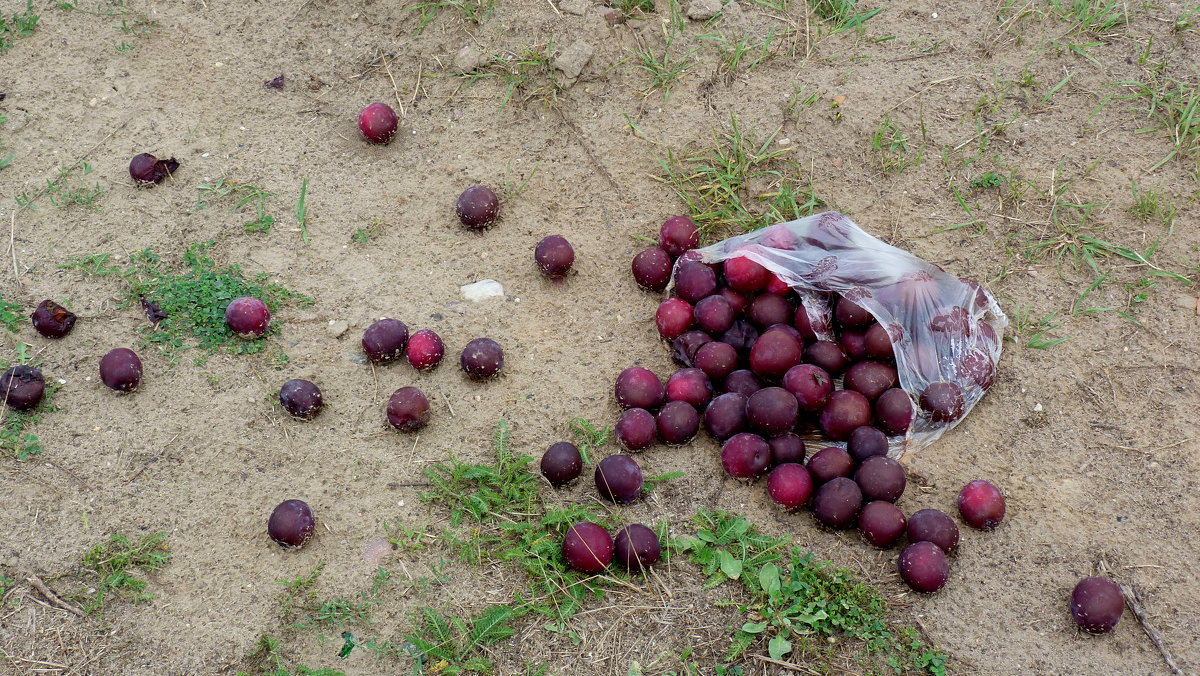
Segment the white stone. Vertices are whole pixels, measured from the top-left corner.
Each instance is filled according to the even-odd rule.
[[[501,284],[495,280],[485,279],[474,283],[462,286],[460,289],[464,297],[468,300],[476,302],[490,298],[500,297],[504,297],[504,290]]]

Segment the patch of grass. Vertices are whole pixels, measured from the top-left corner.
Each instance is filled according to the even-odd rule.
[[[1119,27],[1129,23],[1129,17],[1126,3],[1119,0],[1049,0],[1051,8],[1061,19],[1071,22],[1071,32],[1086,33],[1101,35],[1108,33]]]
[[[160,571],[171,558],[164,531],[139,537],[136,541],[123,534],[114,534],[106,541],[89,550],[82,559],[82,567],[90,573],[87,578],[96,591],[83,593],[73,598],[81,601],[81,608],[88,613],[103,613],[106,601],[114,595],[137,603],[152,600],[152,594],[144,590],[148,584],[143,575]]]
[[[1184,9],[1174,24],[1174,29],[1179,32],[1192,31],[1196,30],[1200,23],[1200,4],[1193,7]]]
[[[289,667],[284,660],[278,641],[264,633],[260,637],[254,652],[246,658],[247,662],[259,665],[252,671],[236,671],[237,676],[346,676],[343,672],[335,670],[313,669],[298,665]]]
[[[648,74],[650,82],[642,93],[647,96],[658,90],[662,90],[664,103],[669,101],[671,88],[694,63],[692,56],[699,50],[694,48],[681,52],[675,41],[682,36],[683,20],[679,3],[671,0],[671,18],[663,28],[663,42],[661,51],[645,44],[640,35],[636,36],[639,45],[632,51],[637,59],[635,66]]]
[[[1133,206],[1129,207],[1129,212],[1144,222],[1157,221],[1165,229],[1169,231],[1173,228],[1176,218],[1177,210],[1171,197],[1160,188],[1142,190],[1134,180],[1131,185],[1134,201]]]
[[[31,35],[34,31],[41,16],[34,13],[33,0],[26,0],[26,9],[22,12],[16,12],[7,16],[0,14],[0,53],[10,50],[14,45],[14,40],[18,37]]]
[[[201,184],[197,186],[198,194],[192,209],[196,211],[206,210],[219,201],[235,201],[230,211],[238,212],[248,205],[254,204],[254,218],[242,224],[247,232],[268,232],[276,221],[275,217],[266,213],[267,201],[279,198],[276,194],[259,187],[239,181],[220,178],[213,184]]]
[[[884,173],[896,174],[902,172],[910,166],[918,166],[922,154],[919,151],[916,158],[910,158],[909,139],[890,117],[885,117],[870,139],[871,154],[875,157],[878,168]]]
[[[96,202],[103,193],[103,189],[98,182],[89,187],[81,178],[92,173],[92,166],[84,160],[70,167],[60,167],[56,176],[46,180],[46,187],[32,195],[24,191],[13,198],[21,209],[36,209],[35,202],[42,197],[48,195],[53,205],[59,208],[64,208],[74,204],[95,210],[100,208]]]
[[[744,35],[734,41],[722,35],[705,35],[697,38],[714,42],[718,53],[718,72],[729,83],[740,72],[752,72],[780,51],[781,45],[775,41],[779,36],[776,25],[772,25],[765,37],[760,40]]]
[[[472,673],[490,673],[494,668],[490,660],[479,654],[483,648],[511,637],[516,632],[507,623],[516,618],[517,614],[511,606],[502,605],[489,607],[473,618],[467,620],[454,616],[447,616],[431,608],[424,608],[416,616],[414,629],[404,636],[412,648],[408,651],[414,660],[413,673],[435,673],[450,676]]]
[[[7,149],[7,146],[2,137],[0,137],[0,171],[7,167],[15,156],[15,152],[10,152],[7,156],[3,156],[3,151]],[[7,116],[0,114],[0,126],[3,126],[7,121]]]
[[[861,29],[864,23],[882,11],[883,7],[879,7],[865,12],[859,12],[856,0],[809,0],[809,7],[818,18],[832,25],[834,34],[849,29]]]
[[[886,600],[878,590],[857,581],[851,572],[821,561],[797,547],[790,547],[790,538],[766,536],[743,517],[719,511],[701,511],[696,514],[697,535],[671,539],[670,548],[685,554],[708,576],[704,586],[709,589],[733,580],[739,581],[746,598],[735,605],[749,618],[734,635],[725,658],[736,661],[754,646],[764,644],[772,660],[829,657],[835,639],[847,638],[858,642],[867,663],[879,668],[889,667],[898,673],[916,671],[943,676],[949,658],[924,644],[912,629],[890,625]]]
[[[135,251],[126,267],[111,264],[108,253],[70,259],[61,269],[77,269],[87,274],[119,277],[126,286],[126,303],[131,304],[142,297],[156,304],[167,314],[167,318],[141,329],[144,344],[154,346],[169,355],[194,345],[205,351],[248,354],[261,352],[267,345],[267,337],[278,333],[277,312],[284,303],[293,303],[304,306],[312,303],[312,299],[269,281],[265,272],[248,279],[236,264],[220,268],[208,257],[214,243],[193,243],[182,257],[182,266],[168,266],[150,249]],[[264,338],[246,340],[236,337],[225,323],[224,311],[230,301],[243,295],[262,299],[271,310],[273,321]]]
[[[1069,337],[1051,337],[1050,333],[1059,328],[1059,324],[1053,322],[1058,312],[1049,313],[1040,319],[1034,319],[1028,304],[1018,304],[1010,315],[1013,319],[1013,335],[1006,337],[1011,341],[1018,344],[1023,343],[1025,347],[1035,349],[1046,349],[1067,341]]]
[[[1132,93],[1118,98],[1124,100],[1142,100],[1147,106],[1147,116],[1154,120],[1154,124],[1138,129],[1136,133],[1152,133],[1165,132],[1172,145],[1171,151],[1148,170],[1156,170],[1175,158],[1190,159],[1196,172],[1200,172],[1200,87],[1195,83],[1172,79],[1161,75],[1152,70],[1147,82],[1127,81],[1118,83],[1130,89]]]
[[[496,55],[485,65],[473,72],[462,76],[470,81],[491,78],[499,80],[505,87],[505,93],[501,100],[501,107],[505,107],[516,96],[520,95],[522,102],[537,99],[548,101],[554,101],[562,90],[553,63],[553,43],[551,39],[545,43],[526,47],[519,52],[505,55]]]
[[[774,147],[778,132],[773,133],[759,143],[752,132],[743,132],[738,118],[733,116],[729,133],[715,133],[715,146],[694,153],[680,154],[670,151],[665,159],[658,160],[664,174],[661,180],[669,184],[688,208],[705,238],[743,233],[780,222],[793,220],[810,215],[827,203],[813,192],[811,181],[801,181],[802,167],[784,158],[792,147]]]
[[[380,235],[385,227],[385,222],[381,219],[376,219],[367,226],[355,229],[351,236],[351,240],[357,244],[367,244],[374,238]]]
[[[19,332],[21,326],[26,319],[19,304],[5,299],[2,293],[0,293],[0,326],[13,333]]]
[[[597,428],[583,417],[573,418],[569,423],[569,427],[579,440],[578,446],[585,465],[592,465],[590,452],[606,445],[610,438],[613,430],[607,427]]]
[[[58,411],[52,402],[53,396],[62,386],[56,381],[51,379],[46,382],[42,400],[37,407],[27,411],[19,411],[3,406],[4,418],[0,430],[0,455],[8,456],[20,462],[28,460],[43,450],[38,436],[28,431],[40,422],[43,414]],[[0,371],[6,370],[15,363],[37,367],[41,362],[30,353],[30,345],[19,341],[16,346],[16,359],[12,361],[0,360]]]
[[[306,243],[309,241],[309,233],[307,227],[307,203],[308,179],[304,177],[299,196],[294,209],[295,216],[300,228],[302,240]]]
[[[464,22],[479,25],[490,16],[493,10],[495,0],[430,0],[403,7],[402,11],[413,11],[418,13],[418,24],[411,35],[418,35],[444,10],[453,10],[460,13]]]

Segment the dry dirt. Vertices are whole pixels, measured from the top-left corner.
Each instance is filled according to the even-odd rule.
[[[1020,306],[1035,320],[1055,312],[1061,344],[1034,350],[1027,330],[1005,344],[998,383],[960,426],[906,462],[915,479],[902,507],[952,509],[959,486],[986,477],[1008,495],[1009,517],[995,533],[965,530],[949,586],[933,597],[908,596],[894,573],[895,556],[771,508],[763,490],[724,477],[711,439],[641,454],[647,473],[688,472],[621,515],[632,522],[669,519],[682,529],[697,507],[734,510],[872,581],[898,603],[897,621],[918,624],[961,674],[1164,674],[1169,668],[1129,611],[1111,636],[1093,637],[1076,631],[1066,607],[1071,587],[1100,566],[1139,591],[1150,618],[1186,673],[1200,671],[1200,540],[1197,325],[1194,286],[1147,275],[1149,269],[1112,256],[1098,261],[1109,280],[1076,308],[1128,305],[1141,279],[1158,282],[1128,321],[1113,311],[1071,314],[1073,302],[1096,277],[1088,269],[1025,256],[1031,244],[1058,237],[1048,192],[1068,203],[1096,203],[1086,234],[1142,250],[1161,236],[1155,264],[1196,278],[1198,245],[1195,154],[1154,167],[1172,148],[1166,132],[1136,133],[1152,123],[1143,100],[1121,100],[1160,61],[1166,76],[1196,83],[1200,32],[1174,28],[1184,4],[1128,5],[1129,23],[1099,36],[1077,32],[1045,2],[1030,0],[1028,18],[1006,22],[992,3],[889,2],[862,30],[835,34],[800,2],[778,10],[746,2],[707,24],[689,20],[672,53],[697,50],[665,103],[632,49],[662,49],[667,9],[611,27],[601,6],[576,3],[583,15],[561,12],[552,0],[499,0],[478,26],[446,6],[419,35],[413,3],[330,0],[279,2],[83,2],[75,12],[41,1],[38,28],[0,56],[0,136],[16,157],[0,174],[0,222],[14,225],[1,291],[28,309],[44,298],[68,299],[81,319],[71,336],[56,343],[37,337],[28,325],[4,337],[4,359],[26,340],[63,387],[37,429],[45,451],[27,462],[0,461],[0,572],[19,581],[0,611],[0,672],[19,674],[231,674],[262,632],[278,632],[276,583],[326,562],[320,593],[357,599],[374,573],[359,555],[392,519],[411,527],[445,522],[444,510],[418,502],[420,469],[447,456],[485,462],[496,420],[511,420],[514,448],[532,455],[566,437],[571,417],[613,423],[612,377],[638,359],[663,375],[673,368],[652,327],[655,298],[634,286],[627,264],[665,217],[687,209],[661,177],[660,157],[710,145],[735,116],[762,139],[774,132],[819,196],[876,235],[956,273],[985,280],[1013,320]],[[217,240],[213,255],[315,298],[311,309],[286,308],[268,354],[171,361],[144,347],[145,385],[131,396],[116,396],[97,381],[96,360],[113,346],[137,346],[140,308],[121,309],[121,285],[55,267],[71,256],[153,249],[173,261],[194,241]],[[581,647],[531,621],[490,652],[501,673],[520,673],[525,662],[549,662],[551,674],[626,674],[635,660],[653,674],[676,669],[683,648],[710,674],[740,616],[711,606],[729,592],[703,592],[695,569],[678,563],[642,591],[622,588],[575,620]],[[111,602],[103,622],[47,608],[22,580],[36,574],[65,591],[84,551],[113,532],[167,531],[174,559],[150,581],[151,603]],[[439,331],[452,358],[468,339],[487,334],[509,355],[505,377],[483,384],[469,383],[452,363],[423,375],[402,364],[372,369],[362,364],[357,337],[380,315]],[[580,39],[595,49],[577,81],[550,93],[543,73],[510,96],[500,78],[462,79],[454,73],[454,55],[466,44],[482,54],[512,55],[547,44],[557,53]],[[469,613],[510,596],[513,572],[451,563],[449,585],[392,597],[376,611],[376,634],[395,637],[422,604]],[[281,195],[267,206],[279,219],[269,234],[243,232],[246,214],[192,210],[199,185],[222,177],[253,183]],[[103,190],[95,208],[40,206],[13,214],[14,198],[82,158]],[[340,641],[288,633],[285,650],[297,663],[355,674],[401,673],[408,664],[359,652],[339,661]],[[283,551],[264,536],[265,518],[277,501],[305,498],[319,515],[320,536],[300,551]],[[483,234],[465,233],[454,220],[452,200],[472,183],[525,188],[504,202],[502,223]],[[433,398],[433,422],[417,436],[398,435],[383,421],[382,404],[393,389],[415,383]],[[311,424],[288,420],[270,400],[283,379],[309,377],[326,391],[327,410]],[[701,33],[762,41],[774,25],[777,51],[752,71],[719,72],[719,47]],[[542,280],[530,259],[535,242],[553,232],[567,236],[578,252],[574,274],[561,285]],[[402,111],[401,135],[388,146],[367,146],[356,133],[356,112],[378,99]],[[1172,195],[1179,212],[1173,233],[1131,215],[1131,182]],[[913,167],[884,173],[870,141],[886,115],[905,133]],[[137,190],[125,172],[130,156],[145,151],[180,159],[173,181]],[[386,561],[395,576],[426,574],[447,552],[436,546]],[[508,297],[479,303],[462,301],[459,286],[485,278],[500,280]],[[307,178],[309,242],[302,241],[291,209]],[[935,234],[966,219],[949,183],[951,179],[981,223]],[[553,495],[555,503],[591,500],[587,481]],[[994,171],[1012,188],[968,189],[969,180]],[[976,136],[979,122],[995,130],[982,154]],[[745,673],[785,673],[750,659]],[[818,101],[787,109],[799,88]],[[268,356],[279,348],[291,359],[280,371]],[[350,330],[333,338],[330,321],[346,321]],[[281,92],[262,84],[283,73]]]

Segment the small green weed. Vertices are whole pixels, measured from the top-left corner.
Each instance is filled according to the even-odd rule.
[[[612,432],[612,428],[597,428],[584,418],[574,418],[569,423],[569,427],[579,440],[579,449],[585,465],[592,465],[590,455],[591,451],[598,449],[607,444]]]
[[[113,534],[107,541],[96,546],[85,554],[82,560],[82,567],[95,577],[95,581],[89,583],[95,588],[95,592],[85,592],[75,597],[82,601],[82,609],[88,613],[103,613],[107,599],[114,595],[136,603],[150,601],[153,595],[145,590],[148,581],[139,576],[135,576],[135,570],[143,574],[156,572],[162,569],[171,557],[166,541],[166,532],[159,532],[143,536],[135,541],[123,534]]]
[[[1176,218],[1177,210],[1170,195],[1164,192],[1161,188],[1144,190],[1140,189],[1136,181],[1132,181],[1131,188],[1135,204],[1129,208],[1129,212],[1145,222],[1156,221],[1165,229],[1169,231],[1173,228]]]
[[[11,152],[5,157],[2,152],[8,148],[2,137],[0,137],[0,171],[7,167],[15,156],[15,152]],[[3,126],[7,121],[7,116],[0,114],[0,126]]]
[[[95,210],[100,208],[97,201],[103,193],[103,189],[98,182],[89,187],[81,177],[91,174],[92,166],[85,160],[71,167],[59,167],[57,175],[53,178],[46,179],[46,188],[32,196],[24,192],[14,197],[20,208],[36,209],[34,202],[42,196],[48,196],[53,205],[61,209],[72,205],[76,205]]]
[[[431,608],[423,608],[414,619],[415,629],[404,636],[411,645],[410,655],[414,660],[414,673],[436,673],[451,676],[472,673],[490,673],[494,668],[491,662],[478,653],[485,647],[511,637],[516,632],[507,624],[518,615],[510,606],[502,605],[488,608],[472,619],[466,620],[453,616],[447,616]]]
[[[33,0],[27,0],[25,11],[7,16],[0,14],[0,53],[10,50],[14,45],[14,38],[31,35],[34,31],[41,16],[34,13]]]
[[[740,72],[752,72],[780,51],[781,45],[775,41],[779,36],[776,26],[772,25],[767,34],[761,41],[745,36],[732,40],[722,35],[704,35],[697,39],[714,41],[718,54],[718,71],[729,83]]]
[[[505,93],[501,100],[501,107],[505,107],[515,96],[520,95],[522,102],[538,99],[548,102],[556,99],[562,88],[553,65],[553,41],[526,47],[519,52],[503,55],[495,55],[485,66],[462,76],[472,82],[483,79],[494,78],[505,86]]]
[[[664,177],[660,179],[672,186],[682,201],[687,204],[704,237],[729,234],[738,234],[781,222],[793,220],[810,215],[827,203],[813,192],[811,182],[801,182],[802,169],[796,163],[783,159],[792,147],[774,147],[778,131],[759,143],[751,133],[744,133],[736,116],[732,118],[729,133],[714,134],[716,143],[712,148],[689,154],[678,155],[673,151],[659,161]]]
[[[617,9],[626,20],[637,19],[654,12],[655,8],[654,0],[610,0],[608,4],[612,8]]]
[[[700,49],[693,48],[682,53],[675,46],[676,40],[682,36],[683,22],[681,10],[678,2],[670,0],[671,18],[663,28],[663,44],[660,52],[645,44],[641,37],[637,36],[638,46],[632,51],[637,59],[636,67],[646,72],[650,78],[650,83],[643,92],[647,96],[657,90],[662,90],[664,103],[669,100],[672,87],[694,63],[692,56]]]
[[[864,12],[858,12],[856,0],[809,0],[809,7],[818,18],[832,25],[834,34],[851,29],[860,29],[865,22],[877,15],[884,8],[880,7]]]
[[[358,228],[351,234],[351,240],[358,244],[367,244],[374,238],[380,235],[383,231],[385,224],[382,219],[375,219],[372,223],[365,227]]]
[[[229,198],[236,201],[230,209],[235,212],[240,211],[249,204],[254,204],[254,219],[244,223],[244,227],[247,232],[268,232],[276,221],[275,217],[266,213],[267,201],[279,198],[276,194],[259,187],[246,183],[222,178],[211,184],[201,184],[197,186],[198,193],[192,211],[200,211],[208,209],[215,203]]]
[[[736,605],[751,618],[734,635],[725,659],[738,660],[754,645],[765,643],[770,658],[795,660],[822,654],[833,639],[844,637],[859,641],[867,658],[901,672],[916,671],[943,676],[948,658],[925,645],[910,628],[893,628],[887,620],[888,604],[880,592],[855,580],[854,574],[821,561],[797,547],[790,547],[790,538],[766,536],[741,516],[718,511],[701,511],[696,514],[697,535],[680,537],[670,541],[669,548],[689,555],[707,577],[706,589],[737,579],[748,597]]]
[[[302,240],[306,243],[309,241],[309,233],[307,227],[307,203],[308,179],[304,177],[299,196],[295,206],[294,213],[300,228]]]
[[[1005,178],[993,172],[987,172],[971,180],[970,187],[977,190],[998,187],[1003,185]]]
[[[169,354],[186,349],[193,343],[204,351],[244,354],[261,352],[267,345],[266,337],[252,340],[238,339],[225,323],[224,310],[231,300],[246,295],[264,300],[274,315],[285,302],[306,306],[313,300],[269,281],[265,272],[248,279],[237,264],[220,268],[208,257],[214,242],[193,243],[182,257],[182,269],[166,265],[151,249],[135,251],[128,265],[123,267],[112,264],[107,253],[69,259],[60,269],[77,269],[87,274],[119,277],[126,286],[126,303],[131,304],[142,297],[157,304],[168,316],[155,324],[143,327],[143,342]],[[278,333],[278,325],[273,321],[267,336]]]
[[[1172,150],[1148,170],[1156,170],[1175,158],[1190,158],[1195,171],[1200,172],[1200,86],[1194,83],[1171,79],[1152,71],[1147,82],[1127,81],[1120,84],[1129,88],[1132,93],[1118,98],[1124,100],[1141,99],[1148,105],[1147,115],[1156,122],[1152,125],[1138,129],[1136,133],[1152,133],[1165,131],[1172,145]]]
[[[418,15],[418,26],[412,31],[414,36],[418,35],[439,15],[442,10],[457,10],[462,16],[463,21],[479,25],[491,15],[494,5],[494,0],[430,0],[413,4],[403,8],[403,11],[415,11]]]
[[[1050,6],[1059,17],[1072,23],[1071,32],[1102,35],[1110,32],[1119,27],[1129,23],[1129,17],[1126,3],[1116,0],[1050,0]]]
[[[1054,322],[1057,312],[1050,313],[1037,320],[1032,317],[1029,305],[1018,304],[1012,314],[1013,320],[1013,335],[1007,338],[1013,342],[1020,344],[1023,339],[1025,347],[1036,349],[1046,349],[1067,341],[1068,337],[1053,338],[1048,335],[1060,326]]]
[[[259,639],[255,652],[248,656],[245,661],[252,664],[257,664],[259,668],[252,671],[237,671],[236,676],[346,676],[343,672],[335,670],[313,669],[298,665],[290,668],[286,665],[278,641],[264,633]]]
[[[885,173],[902,173],[907,167],[919,165],[921,153],[914,159],[909,157],[908,138],[890,117],[885,117],[871,138],[871,151],[875,158],[879,169]]]
[[[4,299],[3,294],[0,292],[0,326],[13,333],[19,332],[21,326],[24,322],[25,318],[22,313],[21,306],[17,303]]]

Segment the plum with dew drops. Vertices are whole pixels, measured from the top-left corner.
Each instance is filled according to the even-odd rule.
[[[477,338],[468,342],[460,354],[460,368],[473,380],[484,380],[496,376],[502,369],[504,365],[504,357],[503,350],[497,342],[489,338]]]
[[[409,337],[409,333],[407,325],[397,319],[385,318],[372,323],[364,332],[361,341],[363,350],[369,360],[376,363],[388,363],[398,358],[404,353]]]
[[[445,348],[440,336],[432,330],[422,329],[412,334],[405,347],[405,355],[410,365],[414,368],[420,370],[427,370],[435,368],[439,365],[444,355]]]
[[[1110,632],[1118,623],[1124,611],[1124,597],[1118,585],[1104,577],[1089,577],[1080,581],[1072,591],[1070,606],[1072,616],[1079,627],[1088,633],[1097,634]]]
[[[637,284],[648,291],[661,292],[665,289],[670,280],[672,268],[672,258],[663,248],[654,247],[641,252],[634,257],[631,265],[632,273]]]
[[[543,238],[536,247],[534,256],[536,264],[543,275],[552,279],[561,279],[571,270],[575,257],[574,251],[570,243],[563,237],[556,234]]]
[[[618,419],[614,428],[614,434],[621,446],[630,451],[639,451],[648,448],[654,444],[657,438],[657,424],[654,415],[642,408],[631,408],[622,412]]]

